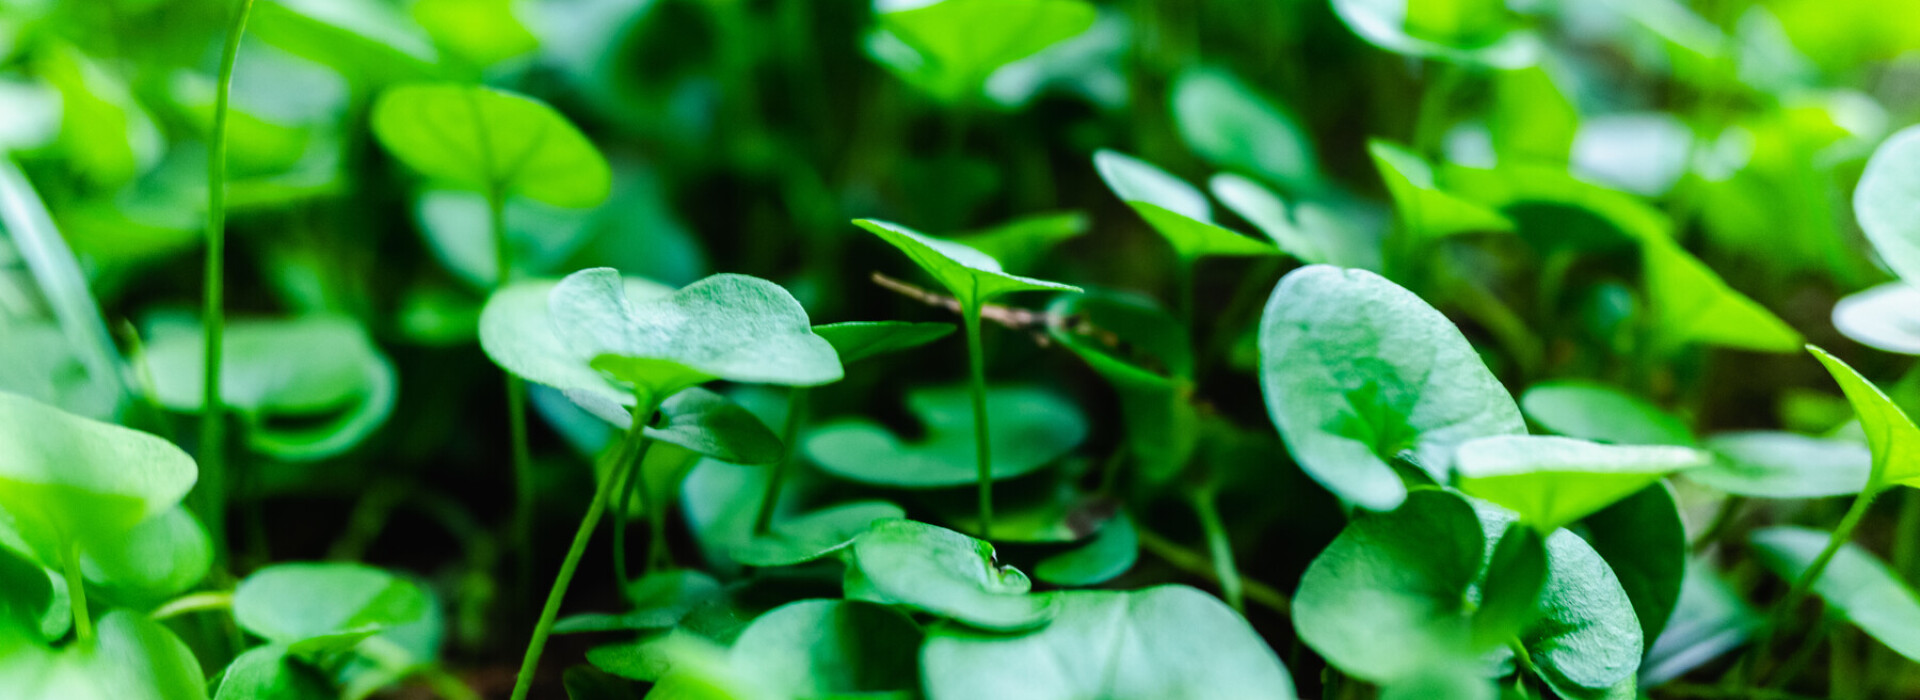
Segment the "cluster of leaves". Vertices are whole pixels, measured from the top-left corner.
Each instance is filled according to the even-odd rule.
[[[1732,2],[1391,0],[1099,4],[1088,0],[882,0],[856,6],[776,0],[107,0],[0,4],[0,646],[0,695],[23,698],[361,698],[421,688],[444,697],[1359,698],[1895,697],[1920,693],[1920,492],[1919,372],[1920,173],[1920,110],[1911,98],[1920,12],[1902,0]]]

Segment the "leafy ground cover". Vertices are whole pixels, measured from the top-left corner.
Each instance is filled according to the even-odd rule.
[[[1920,696],[1920,369],[1920,22],[1908,0],[1284,0],[1200,3],[1067,0],[14,0],[0,7],[0,697],[21,700],[411,698],[1290,698],[1381,699],[1875,698]]]

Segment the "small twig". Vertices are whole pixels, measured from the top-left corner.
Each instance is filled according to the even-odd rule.
[[[1031,335],[1036,343],[1044,348],[1050,345],[1052,341],[1047,331],[1058,317],[1053,314],[1020,307],[995,304],[981,304],[981,319],[992,321],[1009,329]],[[915,285],[890,277],[875,271],[871,276],[873,282],[884,288],[916,301],[957,314],[963,313],[963,308],[959,300],[952,296],[937,293]]]

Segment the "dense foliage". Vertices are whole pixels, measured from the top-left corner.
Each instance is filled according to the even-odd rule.
[[[0,0],[0,697],[11,699],[658,698],[1875,698],[1920,696],[1920,462],[1920,126],[1920,13],[1910,0],[1300,0],[1110,3],[1069,0]]]

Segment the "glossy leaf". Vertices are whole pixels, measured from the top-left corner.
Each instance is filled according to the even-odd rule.
[[[1569,438],[1545,436],[1495,436],[1471,441],[1461,446],[1455,462],[1463,492],[1518,512],[1523,520],[1548,533],[1593,514],[1661,480],[1670,473],[1706,464],[1709,456],[1695,449],[1666,446],[1617,446]]]
[[[1812,592],[1819,596],[1834,610],[1872,637],[1907,659],[1920,661],[1920,602],[1913,591],[1883,562],[1859,546],[1850,543],[1842,545],[1820,576],[1811,584]],[[1832,533],[1803,527],[1777,526],[1754,531],[1749,537],[1763,564],[1787,581],[1797,581],[1829,542]]]
[[[733,549],[733,557],[742,564],[759,567],[782,566],[797,564],[829,556],[847,547],[876,521],[905,518],[905,511],[896,505],[881,501],[859,501],[822,509],[776,525],[766,534],[757,536]]]
[[[729,653],[732,666],[756,677],[761,685],[781,697],[806,698],[835,697],[858,694],[910,691],[918,686],[915,658],[922,637],[919,627],[905,615],[887,607],[855,601],[805,600],[778,607],[754,620],[735,640]]]
[[[1102,179],[1117,196],[1132,207],[1173,247],[1176,257],[1184,264],[1191,264],[1202,257],[1217,256],[1257,256],[1278,254],[1278,250],[1265,243],[1214,224],[1211,204],[1199,189],[1153,165],[1134,157],[1114,151],[1103,150],[1095,153],[1094,164]]]
[[[1706,562],[1696,559],[1688,563],[1679,598],[1674,612],[1661,636],[1649,647],[1640,676],[1644,687],[1654,687],[1707,663],[1741,645],[1765,620],[1725,581]]]
[[[893,223],[857,219],[854,224],[872,233],[904,253],[959,300],[963,308],[976,307],[1007,293],[1027,291],[1081,291],[1079,287],[1003,273],[999,262],[979,251],[960,243],[923,234]]]
[[[1415,239],[1430,240],[1461,233],[1488,231],[1513,231],[1514,224],[1503,215],[1441,189],[1436,181],[1432,165],[1413,152],[1393,143],[1376,140],[1369,143],[1369,152],[1385,183],[1404,227]]]
[[[1393,509],[1405,498],[1406,488],[1388,462],[1404,457],[1441,482],[1451,473],[1454,449],[1475,437],[1525,434],[1525,424],[1510,396],[1453,324],[1415,295],[1372,272],[1311,265],[1287,274],[1273,292],[1260,323],[1261,383],[1269,414],[1294,458],[1312,478],[1342,498],[1373,510]]]
[[[1497,534],[1488,530],[1488,544],[1491,548],[1482,580],[1479,603],[1472,616],[1472,649],[1484,651],[1502,649],[1540,618],[1540,605],[1550,568],[1545,537],[1538,531],[1516,521]]]
[[[1832,312],[1832,321],[1836,329],[1854,341],[1882,351],[1920,356],[1920,288],[1904,282],[1893,282],[1850,295],[1838,301]]]
[[[1027,629],[1045,624],[1056,612],[1056,603],[1051,597],[1030,595],[1031,580],[1016,568],[996,566],[992,545],[948,529],[908,520],[884,520],[875,523],[847,549],[846,596],[850,599],[897,605],[951,619],[985,630],[1008,631]]]
[[[1049,594],[1058,600],[1059,616],[1045,628],[1017,637],[989,635],[952,626],[934,628],[921,655],[925,691],[930,699],[969,698],[1045,699],[1054,698],[1105,698],[1116,700],[1231,698],[1289,700],[1296,697],[1289,673],[1252,627],[1215,598],[1186,586],[1168,585],[1136,591],[1080,591]]]
[[[0,393],[0,511],[10,518],[10,524],[42,562],[60,562],[75,545],[83,552],[111,544],[147,519],[156,517],[177,505],[197,480],[197,465],[184,451],[157,436],[68,414],[44,404],[11,394]]]
[[[813,326],[813,332],[831,344],[843,365],[878,355],[903,351],[931,343],[949,335],[957,328],[951,323],[927,322],[878,321],[874,322],[846,322]]]
[[[430,177],[478,190],[516,194],[557,206],[581,208],[594,206],[606,199],[611,187],[611,172],[607,162],[591,142],[561,114],[544,103],[525,95],[484,87],[453,84],[409,84],[387,89],[375,103],[370,116],[372,131],[384,147],[403,162]]]
[[[878,13],[878,26],[912,51],[913,62],[888,66],[905,72],[906,77],[945,101],[975,100],[990,75],[1003,66],[1029,56],[1090,28],[1097,16],[1094,6],[1081,0],[946,0],[902,10]]]
[[[371,566],[345,563],[287,563],[262,568],[241,581],[234,592],[233,615],[241,628],[274,644],[288,645],[291,654],[307,658],[347,648],[381,631],[412,623],[431,613],[428,596],[413,583]]]
[[[1643,653],[1644,642],[1631,600],[1607,564],[1587,542],[1566,529],[1547,535],[1548,576],[1540,600],[1540,618],[1519,637],[1535,666],[1536,674],[1562,698],[1611,698],[1623,685],[1629,689]],[[1513,514],[1486,502],[1477,501],[1472,504],[1488,536],[1506,529],[1515,521]]]
[[[1319,178],[1314,146],[1295,115],[1272,102],[1230,72],[1221,68],[1197,68],[1181,72],[1170,89],[1175,123],[1183,140],[1197,153],[1217,167],[1249,173],[1279,184],[1302,186],[1314,184]]]
[[[1908,284],[1920,285],[1920,220],[1916,220],[1914,212],[1920,209],[1920,130],[1910,127],[1891,136],[1876,149],[1861,176],[1853,198],[1854,209],[1862,229],[1887,265]]]
[[[1898,484],[1920,487],[1920,430],[1901,408],[1876,386],[1862,376],[1849,365],[1818,347],[1808,346],[1808,350],[1822,363],[1840,386],[1859,418],[1872,454],[1870,477],[1862,491],[1870,493]]]
[[[1578,380],[1542,382],[1531,387],[1521,396],[1520,405],[1528,418],[1555,433],[1580,439],[1625,445],[1665,445],[1690,446],[1694,444],[1693,437],[1684,422],[1642,399],[1606,385]]]
[[[806,456],[830,474],[858,482],[906,488],[937,488],[975,483],[977,478],[971,397],[965,386],[915,389],[907,397],[908,410],[924,424],[924,436],[918,441],[906,442],[879,424],[867,419],[845,419],[825,424],[808,433],[801,444]],[[1032,387],[999,387],[988,390],[987,403],[991,420],[992,475],[996,480],[1022,476],[1059,460],[1084,440],[1090,427],[1077,408],[1050,392]]]
[[[1677,500],[1671,488],[1665,484],[1656,483],[1583,519],[1586,542],[1604,559],[1630,600],[1642,631],[1642,640],[1656,640],[1667,625],[1681,594],[1689,550],[1689,541]]]
[[[1859,493],[1868,483],[1873,466],[1873,456],[1866,444],[1850,439],[1820,438],[1784,432],[1755,431],[1718,434],[1709,438],[1704,446],[1716,456],[1711,465],[1686,472],[1685,478],[1731,494],[1759,498],[1794,499],[1819,498]]]
[[[1074,549],[1041,560],[1035,568],[1033,576],[1048,583],[1061,586],[1092,586],[1105,583],[1127,572],[1136,562],[1139,552],[1138,536],[1131,519],[1124,511],[1105,522],[1089,541]]]

